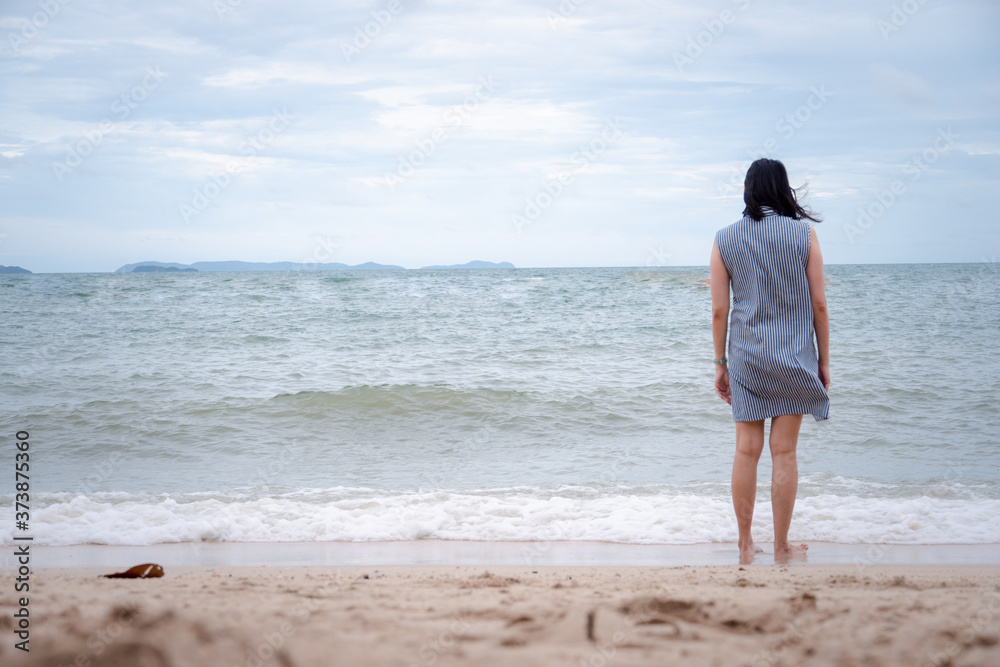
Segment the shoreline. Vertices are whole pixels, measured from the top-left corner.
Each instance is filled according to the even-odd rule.
[[[542,542],[478,541],[428,539],[407,541],[340,542],[208,542],[166,543],[143,546],[91,545],[53,546],[31,545],[32,568],[38,570],[72,568],[105,568],[153,562],[169,567],[225,566],[234,567],[286,566],[420,566],[505,567],[528,566],[557,567],[662,567],[739,565],[736,543],[711,543],[684,545],[645,545],[584,541],[546,541]],[[859,568],[875,565],[904,565],[1000,566],[1000,544],[937,544],[933,545],[889,544],[848,544],[812,542],[805,560],[794,564],[813,565],[848,565]],[[13,548],[5,548],[0,553],[0,572],[16,567]],[[753,565],[775,565],[773,554],[765,553],[755,558]]]

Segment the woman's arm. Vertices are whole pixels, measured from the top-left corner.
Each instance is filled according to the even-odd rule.
[[[730,277],[721,257],[716,240],[713,244],[710,262],[710,282],[712,305],[712,325],[715,359],[723,359],[726,355],[726,348],[730,299]],[[726,364],[716,364],[716,370],[715,389],[720,398],[731,404],[728,370]]]
[[[819,378],[828,391],[830,383],[829,358],[829,320],[826,299],[822,256],[815,228],[810,227],[810,248],[806,266],[806,271],[814,316],[814,324],[818,353]]]

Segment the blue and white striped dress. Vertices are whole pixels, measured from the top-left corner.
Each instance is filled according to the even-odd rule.
[[[765,206],[763,219],[758,222],[747,216],[718,232],[716,238],[720,254],[730,276],[733,295],[729,334],[728,363],[734,421],[753,421],[789,414],[812,414],[817,421],[828,419],[829,397],[819,378],[812,307],[806,269],[810,246],[810,228],[807,222],[780,215]]]

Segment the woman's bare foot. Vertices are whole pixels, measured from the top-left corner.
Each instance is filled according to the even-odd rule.
[[[785,544],[780,546],[775,542],[775,550],[774,554],[776,562],[785,563],[794,560],[805,560],[809,546],[806,544]]]
[[[746,544],[742,543],[739,544],[740,552],[740,564],[748,564],[752,563],[755,555],[759,553],[763,553],[763,549],[757,545],[750,539]]]

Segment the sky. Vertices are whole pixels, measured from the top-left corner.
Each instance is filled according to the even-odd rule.
[[[385,263],[411,268],[476,260],[509,261],[520,267],[707,265],[714,232],[742,216],[742,178],[753,158],[780,158],[804,203],[823,217],[816,230],[827,263],[994,262],[1000,249],[1000,5],[995,0],[783,1],[420,0],[330,1],[201,0],[153,3],[73,0],[4,1],[0,16],[0,263],[42,272],[113,271],[123,264],[149,260],[186,263],[217,260]]]

